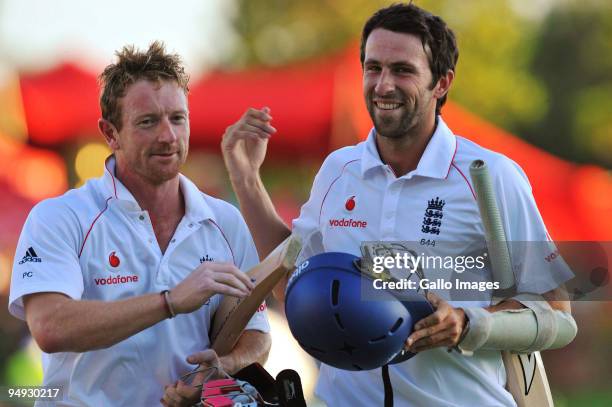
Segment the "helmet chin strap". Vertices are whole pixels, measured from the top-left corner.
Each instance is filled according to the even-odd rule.
[[[393,407],[393,390],[392,385],[390,380],[389,369],[389,365],[385,364],[382,368],[382,377],[384,389],[384,407]]]

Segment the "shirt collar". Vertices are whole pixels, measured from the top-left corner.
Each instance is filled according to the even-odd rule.
[[[416,169],[402,176],[408,178],[414,175],[443,179],[447,177],[456,152],[457,144],[456,138],[440,116],[438,116],[436,129],[425,149]],[[382,162],[376,144],[376,131],[373,127],[366,140],[362,154],[361,161],[361,172],[363,177],[371,168],[384,167],[386,164]]]
[[[185,202],[185,217],[193,221],[199,221],[207,219],[215,220],[214,213],[206,201],[203,194],[193,182],[183,175],[179,173],[179,179],[180,189],[183,195]],[[116,161],[114,155],[110,155],[105,161],[105,170],[102,179],[102,183],[109,194],[123,206],[129,209],[136,210],[141,210],[141,209],[131,192],[115,176]]]
[[[194,221],[202,221],[208,219],[215,221],[215,217],[213,212],[206,200],[204,195],[194,183],[181,173],[179,176],[180,188],[184,196],[186,209],[186,217]]]
[[[362,177],[371,169],[384,166],[385,165],[382,161],[378,152],[375,139],[376,137],[376,132],[375,128],[372,128],[369,133],[364,144],[364,147],[361,158],[361,171]]]

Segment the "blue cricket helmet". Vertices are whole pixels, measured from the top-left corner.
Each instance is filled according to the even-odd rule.
[[[416,322],[432,313],[433,309],[424,296],[416,292],[402,292],[402,302],[389,291],[374,290],[370,278],[360,272],[354,263],[360,259],[352,254],[336,252],[327,252],[312,257],[302,263],[290,278],[286,291],[285,312],[291,332],[303,349],[312,356],[326,364],[346,370],[368,370],[410,359],[414,354],[403,351],[405,341],[412,331]],[[364,300],[362,294],[371,295],[373,299]]]

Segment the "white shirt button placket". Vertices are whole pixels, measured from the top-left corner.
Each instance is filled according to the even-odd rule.
[[[397,210],[401,187],[400,180],[394,179],[394,181],[388,184],[383,200],[381,224],[381,236],[383,240],[391,240],[396,239],[395,230]]]

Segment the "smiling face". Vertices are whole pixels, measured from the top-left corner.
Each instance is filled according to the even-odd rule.
[[[177,176],[180,168],[185,161],[188,152],[189,128],[187,98],[183,89],[174,81],[163,80],[156,82],[142,79],[129,86],[124,97],[120,98],[122,127],[109,142],[116,156],[118,174],[135,175],[139,178],[153,185],[158,185]]]
[[[377,132],[380,136],[397,139],[410,136],[412,130],[423,121],[434,117],[436,101],[434,94],[437,86],[432,88],[432,74],[430,69],[427,55],[419,38],[411,34],[398,33],[384,29],[378,28],[370,33],[365,46],[365,56],[363,66],[363,90],[367,108],[375,126]]]

